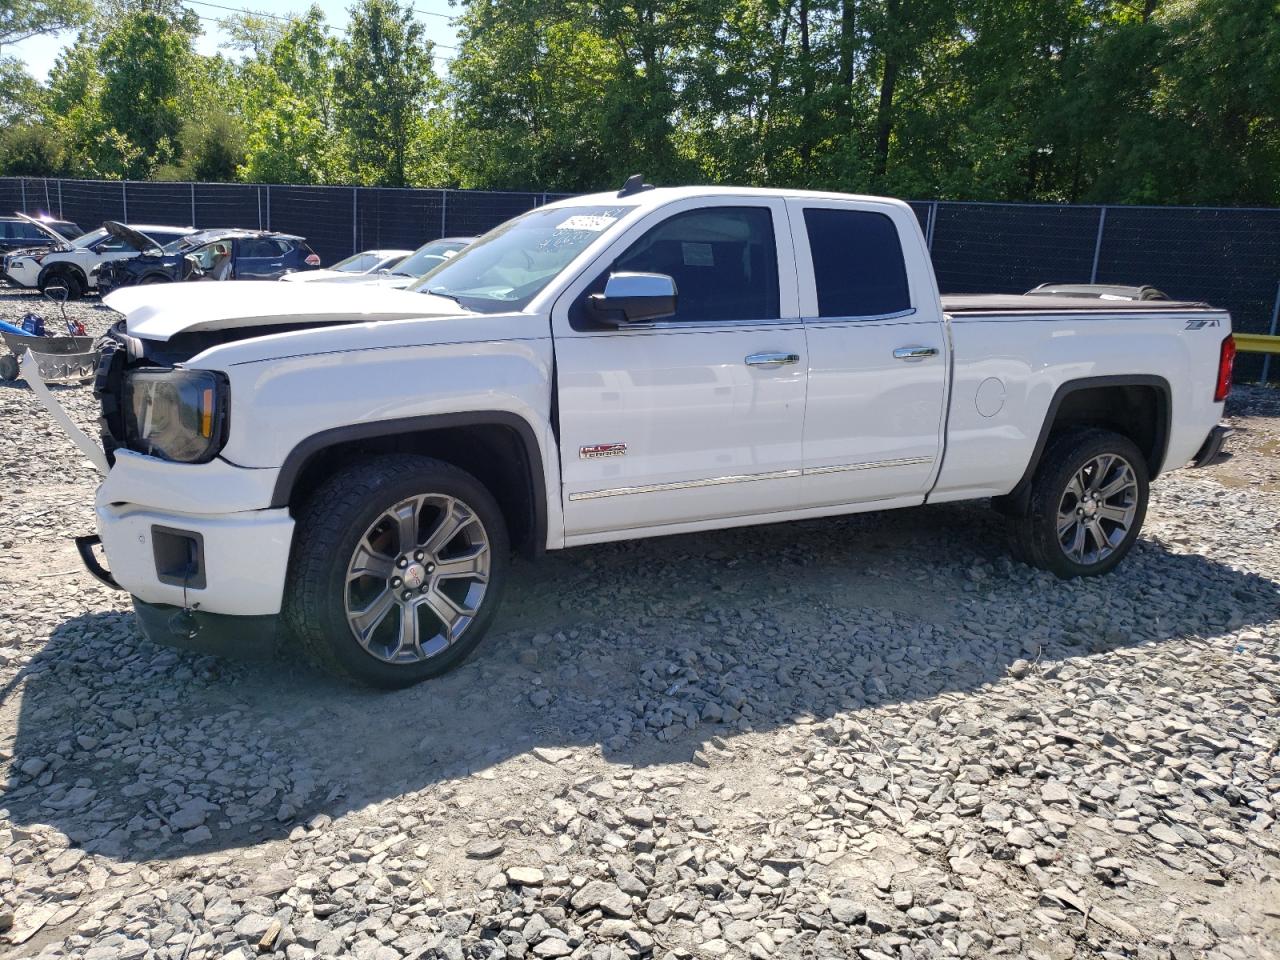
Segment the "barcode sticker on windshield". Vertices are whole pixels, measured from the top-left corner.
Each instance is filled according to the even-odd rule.
[[[568,230],[598,232],[602,231],[616,222],[617,218],[608,216],[580,214],[572,216],[557,225],[555,230]]]

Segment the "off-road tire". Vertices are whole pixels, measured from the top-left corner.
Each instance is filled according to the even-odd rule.
[[[1052,437],[1043,454],[1032,479],[1027,512],[1008,518],[1010,551],[1018,560],[1051,572],[1063,579],[1106,574],[1122,561],[1138,538],[1148,505],[1149,481],[1146,460],[1135,444],[1125,436],[1100,428],[1075,428]],[[1136,480],[1136,513],[1123,539],[1104,557],[1092,563],[1081,563],[1068,556],[1057,536],[1059,509],[1071,479],[1092,459],[1107,454],[1116,455],[1128,462]]]
[[[400,689],[445,673],[460,664],[482,640],[500,603],[512,554],[502,511],[489,491],[473,476],[443,461],[416,455],[380,455],[343,468],[317,488],[297,512],[295,535],[283,606],[284,625],[317,665],[334,675],[384,689]],[[476,616],[451,646],[428,659],[409,664],[393,664],[377,658],[360,645],[348,622],[345,606],[348,564],[358,543],[378,517],[390,507],[419,494],[436,494],[455,498],[465,504],[482,523],[490,549],[488,586]]]
[[[75,301],[83,297],[86,291],[86,284],[76,269],[68,267],[55,267],[39,279],[38,287],[41,293],[45,294],[48,288],[52,286],[66,286],[67,292],[67,302]]]

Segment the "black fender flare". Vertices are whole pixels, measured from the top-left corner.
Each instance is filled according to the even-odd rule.
[[[1150,478],[1154,479],[1162,470],[1169,443],[1172,406],[1170,385],[1163,376],[1143,374],[1123,374],[1073,379],[1059,385],[1051,399],[1030,458],[1019,480],[1009,493],[995,499],[999,508],[1009,512],[1025,511],[1030,492],[1031,482],[1047,444],[1062,404],[1070,394],[1096,388],[1135,386],[1154,388],[1159,396],[1161,409],[1157,415],[1153,454],[1150,465]]]
[[[514,413],[496,410],[426,415],[349,424],[321,431],[304,438],[286,456],[275,483],[270,505],[273,509],[287,507],[299,478],[310,461],[325,450],[341,444],[444,429],[483,426],[500,426],[513,430],[519,439],[528,463],[528,492],[533,508],[531,547],[536,553],[545,549],[548,521],[548,510],[543,457],[534,428],[526,419]]]

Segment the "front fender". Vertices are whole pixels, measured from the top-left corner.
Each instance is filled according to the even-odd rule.
[[[541,519],[547,548],[555,548],[560,543],[559,460],[551,422],[552,343],[550,338],[358,348],[335,352],[220,365],[230,379],[230,437],[220,456],[238,466],[278,471],[271,500],[273,505],[287,504],[294,482],[312,455],[335,443],[441,428],[491,423],[511,427],[522,439],[535,474],[536,500],[546,507]],[[216,349],[202,356],[194,366],[216,366]]]
[[[236,465],[257,468],[280,468],[298,445],[316,434],[353,425],[437,415],[495,411],[512,414],[527,422],[539,437],[549,428],[552,354],[550,339],[436,344],[344,350],[222,366],[229,379],[231,401],[229,439],[220,455]],[[213,350],[197,366],[215,367]]]

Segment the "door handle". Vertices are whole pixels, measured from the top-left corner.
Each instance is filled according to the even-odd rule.
[[[778,366],[797,363],[800,359],[799,355],[794,353],[770,352],[751,354],[744,359],[744,364],[752,366]]]
[[[893,356],[897,359],[908,361],[918,361],[933,356],[937,355],[939,351],[936,347],[918,346],[907,346],[898,348],[893,351]]]

